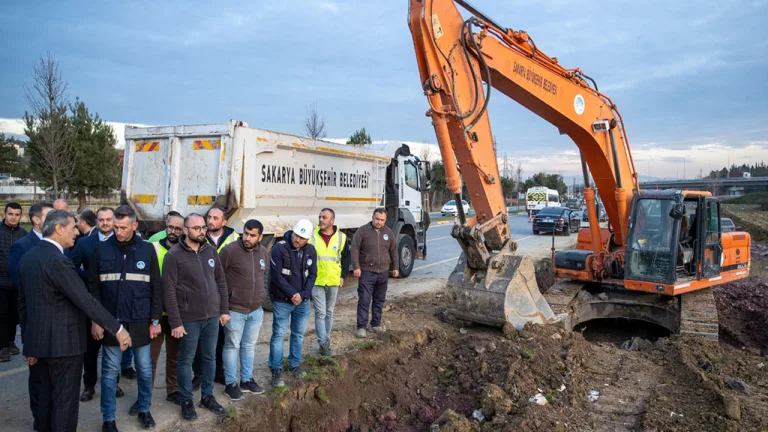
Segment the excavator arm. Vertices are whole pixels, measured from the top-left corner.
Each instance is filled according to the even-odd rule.
[[[459,194],[463,178],[476,210],[476,218],[465,222],[470,227],[491,223],[492,227],[484,227],[484,245],[488,250],[501,251],[510,238],[506,222],[506,206],[503,199],[487,106],[494,89],[501,92],[546,120],[572,139],[581,152],[587,200],[594,202],[594,193],[590,186],[587,167],[604,198],[603,202],[614,232],[613,244],[623,246],[627,230],[627,214],[633,191],[637,189],[637,179],[622,118],[612,101],[598,90],[597,85],[578,69],[567,69],[538,49],[528,33],[502,27],[463,0],[410,0],[409,20],[423,89],[431,107],[426,115],[431,116],[446,169],[447,186],[451,193]],[[597,254],[606,251],[599,230],[594,205],[590,205],[592,249]],[[486,268],[490,255],[484,251],[468,251],[470,267]],[[472,16],[465,19],[455,5],[462,5]]]
[[[487,107],[492,93],[497,90],[546,120],[572,139],[580,151],[590,225],[591,248],[595,258],[590,261],[591,280],[601,280],[607,275],[606,267],[623,261],[623,250],[628,228],[628,213],[637,179],[622,118],[612,101],[598,90],[596,83],[578,69],[567,69],[538,49],[532,38],[525,32],[502,27],[463,0],[410,0],[409,20],[423,90],[429,104],[427,115],[432,120],[446,172],[447,189],[458,198],[464,181],[477,215],[468,220],[459,205],[460,224],[454,227],[452,234],[459,242],[464,252],[448,282],[447,294],[451,312],[460,318],[493,325],[510,323],[519,328],[527,322],[545,322],[554,318],[552,311],[539,292],[530,257],[516,256],[516,242],[511,238]],[[595,192],[590,186],[590,171],[595,184],[603,196],[603,203],[613,230],[612,236],[601,230],[595,207]],[[457,3],[469,13],[466,19],[458,10]]]

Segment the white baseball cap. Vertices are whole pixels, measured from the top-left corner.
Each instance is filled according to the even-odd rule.
[[[312,223],[306,219],[302,219],[295,224],[293,228],[293,233],[305,239],[309,239],[312,235],[313,227]]]

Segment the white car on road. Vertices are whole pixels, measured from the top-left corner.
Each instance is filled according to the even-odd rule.
[[[450,200],[441,208],[441,212],[442,216],[451,215],[458,213],[457,205],[455,200]],[[470,206],[466,200],[462,200],[462,205],[464,214],[469,214]]]

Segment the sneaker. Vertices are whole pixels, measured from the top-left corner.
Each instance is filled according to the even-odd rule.
[[[299,367],[298,366],[294,368],[290,368],[289,371],[293,374],[296,379],[304,379],[307,375],[305,371],[304,371]]]
[[[5,348],[0,349],[0,362],[9,362],[11,359],[11,355],[9,350],[7,347]]]
[[[224,393],[228,396],[230,400],[239,400],[243,399],[243,396],[241,390],[236,383],[232,383],[232,384],[227,385],[224,391]]]
[[[386,329],[382,326],[375,326],[370,328],[373,333],[380,334],[385,333],[386,331]]]
[[[132,367],[130,368],[122,369],[121,371],[121,375],[126,378],[132,380],[136,378],[136,372]]]
[[[142,429],[146,430],[150,430],[155,428],[156,424],[150,412],[139,412],[138,417],[139,423]]]
[[[240,387],[241,391],[245,393],[262,394],[266,391],[256,383],[252,378],[250,381],[240,383]]]
[[[180,394],[178,391],[176,391],[169,394],[167,394],[166,399],[167,401],[172,402],[177,405],[181,405]]]
[[[271,383],[273,387],[278,388],[276,387],[281,387],[285,385],[284,381],[282,377],[282,371],[279,369],[272,369],[272,376]]]
[[[199,407],[205,408],[216,414],[224,414],[224,408],[217,402],[213,395],[209,396],[206,396],[202,398],[199,404]]]
[[[185,401],[181,402],[181,406],[182,416],[185,420],[194,420],[198,418],[193,402],[190,399]]]
[[[367,332],[365,328],[359,328],[356,333],[356,337],[359,338],[367,338]]]
[[[138,413],[139,415],[139,408],[138,401],[136,401],[130,408],[128,413],[130,417],[131,416],[136,416]]]
[[[18,355],[22,352],[20,350],[14,342],[10,342],[8,346],[9,351],[11,355]]]

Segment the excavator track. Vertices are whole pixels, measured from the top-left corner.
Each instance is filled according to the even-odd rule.
[[[678,333],[713,339],[718,339],[718,316],[712,288],[704,289],[673,298],[665,298],[617,290],[595,288],[594,284],[572,281],[560,281],[554,285],[545,293],[544,297],[556,315],[567,315],[563,322],[568,330],[572,330],[579,325],[593,319],[614,318],[622,318],[639,320],[655,324],[665,328],[672,333]]]

